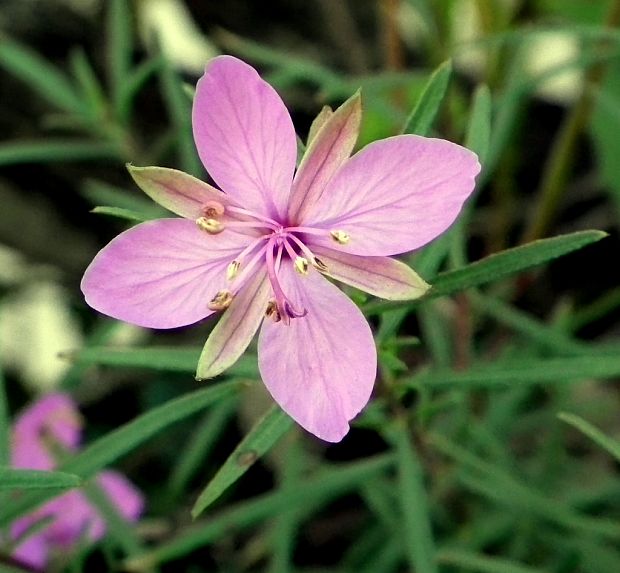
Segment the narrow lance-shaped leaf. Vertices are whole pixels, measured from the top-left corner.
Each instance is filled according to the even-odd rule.
[[[82,480],[79,476],[63,472],[57,472],[8,468],[0,468],[0,490],[5,489],[47,489],[51,488],[60,489],[64,489],[76,487],[80,485]]]
[[[620,462],[620,442],[607,436],[600,430],[582,418],[573,414],[563,412],[558,414],[558,418],[580,431],[613,456],[616,460]]]
[[[192,510],[192,515],[195,519],[228,488],[234,483],[286,433],[292,427],[293,421],[275,404],[258,422],[240,443],[199,496]]]
[[[425,371],[402,381],[403,385],[414,388],[420,387],[433,388],[505,388],[506,386],[542,384],[564,384],[591,378],[606,379],[620,377],[620,356],[618,350],[609,353],[593,351],[581,356],[543,359],[509,360],[488,364],[475,365],[464,371],[456,371],[442,368]]]
[[[432,288],[421,300],[444,296],[489,283],[494,282],[529,269],[584,247],[602,239],[608,235],[604,231],[587,230],[535,241],[525,245],[509,249],[489,256],[459,269],[439,274],[432,283]],[[366,314],[377,314],[386,309],[392,309],[402,306],[410,306],[416,303],[386,302],[369,303],[364,309]]]
[[[138,572],[187,554],[197,548],[204,547],[225,535],[229,535],[232,529],[247,528],[261,521],[274,516],[285,510],[291,510],[305,508],[313,512],[321,505],[347,491],[355,490],[374,476],[388,470],[394,463],[394,455],[384,454],[360,461],[338,465],[320,472],[314,476],[300,482],[297,487],[265,494],[237,504],[194,526],[181,531],[174,538],[151,551],[126,561],[124,565],[128,570]]]
[[[27,84],[34,91],[53,105],[61,109],[74,113],[83,113],[85,106],[76,93],[73,87],[63,73],[35,52],[19,44],[3,38],[0,44],[0,65]]]
[[[122,91],[130,70],[132,46],[130,3],[125,0],[111,0],[108,5],[107,20],[107,59],[109,80],[111,87],[115,105],[117,111],[123,95]]]
[[[470,115],[468,128],[465,142],[465,146],[473,151],[477,154],[481,164],[484,166],[489,147],[491,134],[491,120],[492,104],[490,91],[486,85],[480,85],[474,94],[472,110]]]
[[[438,67],[433,73],[429,79],[416,105],[408,118],[404,127],[402,133],[410,134],[427,135],[433,123],[438,112],[446,92],[452,71],[452,65],[449,59]]]
[[[397,467],[398,477],[399,500],[401,504],[401,517],[403,521],[406,553],[411,569],[428,573],[434,573],[438,571],[435,559],[435,548],[426,491],[424,485],[422,467],[410,441],[410,436],[404,423],[399,423],[392,433],[391,438],[396,450],[398,463]]]

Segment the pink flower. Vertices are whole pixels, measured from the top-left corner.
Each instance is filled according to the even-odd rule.
[[[368,402],[376,375],[376,350],[370,328],[360,311],[325,275],[391,301],[420,297],[429,287],[411,268],[389,257],[421,247],[449,228],[474,187],[474,179],[481,167],[471,151],[444,140],[402,135],[375,142],[349,158],[359,131],[362,107],[357,93],[334,112],[326,110],[315,120],[305,155],[295,173],[297,146],[292,120],[279,96],[248,64],[227,55],[212,59],[198,83],[193,110],[194,139],[204,165],[223,192],[182,172],[155,167],[129,168],[137,184],[153,199],[181,217],[145,222],[119,235],[97,255],[86,272],[81,285],[88,304],[107,315],[150,328],[172,328],[194,323],[220,310],[227,310],[206,343],[196,376],[203,379],[219,374],[241,355],[262,323],[258,344],[259,367],[263,381],[278,404],[302,426],[324,440],[338,442],[348,432],[348,423]]]
[[[16,521],[11,528],[11,538],[18,541],[12,555],[16,560],[37,569],[44,569],[52,553],[70,550],[80,539],[87,539],[93,542],[103,537],[106,523],[81,491],[73,490],[54,499],[28,515]],[[26,469],[52,470],[57,465],[54,458],[60,452],[67,454],[78,450],[81,437],[81,419],[74,403],[69,396],[62,394],[50,394],[41,399],[23,413],[15,423],[12,438],[12,467]],[[126,520],[137,521],[143,507],[143,498],[139,491],[122,475],[113,471],[103,471],[95,478],[96,482]],[[27,534],[28,530],[43,520],[48,520],[47,524],[33,534]],[[23,540],[18,539],[25,534]]]

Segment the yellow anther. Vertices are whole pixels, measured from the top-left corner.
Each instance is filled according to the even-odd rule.
[[[281,316],[276,303],[274,299],[268,302],[267,309],[266,308],[265,316],[272,319],[276,323],[281,320]]]
[[[295,269],[298,273],[303,275],[307,275],[308,273],[309,264],[307,259],[303,257],[300,256],[296,257],[294,264],[295,268]]]
[[[335,241],[340,244],[346,244],[349,242],[350,238],[349,234],[344,231],[340,230],[334,230],[330,232],[330,234],[334,241]]]
[[[208,308],[211,310],[224,310],[228,308],[232,302],[233,298],[232,292],[228,290],[220,290],[208,304]]]
[[[241,262],[237,260],[234,260],[228,265],[226,275],[227,275],[227,279],[230,280],[234,279],[237,275],[240,267],[241,266]]]
[[[217,234],[223,231],[224,227],[221,222],[215,219],[211,218],[203,217],[199,217],[196,221],[197,226],[202,230],[210,234]]]
[[[327,272],[328,268],[326,264],[317,257],[314,257],[313,264],[313,266],[322,272]]]
[[[225,206],[217,201],[207,201],[202,208],[202,212],[206,218],[212,219],[215,218],[220,217],[224,214],[225,210]]]

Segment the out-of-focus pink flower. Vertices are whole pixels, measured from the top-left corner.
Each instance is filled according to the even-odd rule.
[[[29,566],[43,570],[53,553],[70,550],[79,539],[96,541],[104,536],[105,522],[84,494],[78,490],[73,490],[48,502],[30,514],[16,521],[11,528],[11,539],[16,540],[25,534],[23,540],[19,541],[12,554],[15,559]],[[51,394],[42,398],[22,413],[14,425],[12,437],[12,467],[26,469],[53,470],[57,465],[56,458],[78,450],[81,439],[81,418],[73,400],[66,394]],[[104,471],[96,476],[95,481],[123,517],[129,521],[136,521],[141,513],[144,505],[142,494],[124,476],[114,471]],[[25,532],[43,520],[45,524],[31,536]]]
[[[474,153],[448,141],[409,135],[397,136],[373,143],[349,158],[360,128],[361,100],[357,93],[334,112],[327,110],[316,119],[305,155],[295,173],[297,146],[293,123],[280,97],[248,64],[227,55],[212,59],[197,86],[193,109],[193,131],[198,152],[208,172],[224,192],[179,171],[154,167],[129,169],[136,182],[153,199],[181,217],[145,222],[121,234],[98,254],[86,272],[81,285],[88,303],[102,313],[149,328],[172,328],[194,323],[219,310],[227,310],[207,342],[197,370],[197,378],[215,377],[238,359],[262,323],[258,344],[259,366],[263,381],[278,404],[302,426],[324,440],[337,442],[348,432],[350,420],[364,407],[370,396],[376,375],[376,351],[371,330],[359,309],[322,274],[389,300],[409,300],[423,295],[429,287],[412,269],[389,256],[417,249],[448,229],[473,189],[480,166]]]

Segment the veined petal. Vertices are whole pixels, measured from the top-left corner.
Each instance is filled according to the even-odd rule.
[[[378,297],[390,300],[412,300],[423,296],[430,287],[411,267],[397,260],[387,257],[367,257],[354,255],[318,247],[313,251],[327,267],[325,273],[339,281],[343,282]]]
[[[238,59],[230,56],[220,56],[211,60],[197,86],[192,115],[194,138],[201,159],[208,172],[223,190],[246,208],[272,217],[285,215],[297,154],[296,136],[290,116],[280,97],[272,87],[260,78],[255,69]]]
[[[215,377],[235,363],[247,348],[263,320],[271,291],[265,269],[261,268],[239,291],[211,333],[205,344],[198,363],[196,378],[200,380]]]
[[[210,204],[215,203],[225,206],[230,202],[227,196],[219,190],[188,174],[178,170],[154,166],[138,167],[128,164],[127,169],[138,186],[152,199],[163,207],[180,216],[194,220],[205,215],[204,208]]]
[[[303,219],[305,211],[315,203],[320,200],[325,187],[334,174],[349,157],[356,142],[359,133],[361,118],[361,98],[358,91],[333,113],[325,113],[326,117],[309,142],[308,147],[295,176],[291,193],[289,212],[289,218],[293,221]]]
[[[369,400],[376,375],[376,350],[370,327],[359,310],[337,287],[312,269],[308,275],[299,277],[288,260],[280,269],[279,276],[283,289],[296,307],[307,309],[307,316],[292,319],[289,326],[266,319],[261,329],[258,348],[259,367],[263,381],[276,402],[305,429],[322,439],[331,442],[339,442],[349,430],[349,421],[356,416]]]
[[[435,238],[450,226],[474,188],[474,179],[480,170],[477,155],[467,149],[444,140],[411,135],[401,135],[372,143],[356,154],[338,171],[325,188],[320,200],[314,203],[304,216],[303,225],[346,233],[348,241],[339,243],[330,238],[329,232],[322,236],[308,235],[307,244],[321,245],[353,254],[373,256],[392,255],[417,249]]]
[[[218,292],[227,288],[226,267],[248,243],[249,237],[229,229],[214,236],[199,229],[194,222],[176,218],[145,222],[120,234],[98,253],[86,271],[81,286],[88,304],[100,312],[124,321],[150,328],[173,328],[196,322],[215,312],[208,306]]]

